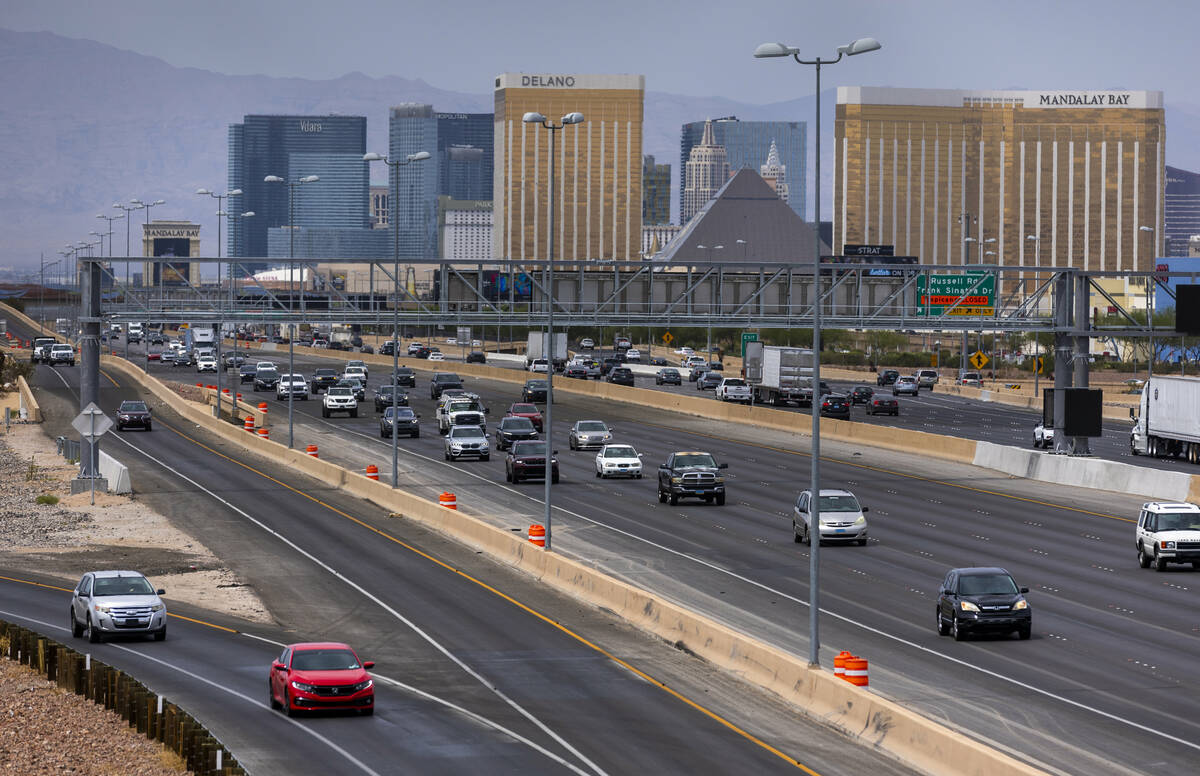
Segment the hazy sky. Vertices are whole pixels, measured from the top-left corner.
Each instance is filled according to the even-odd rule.
[[[1200,60],[1193,38],[1200,20],[1200,3],[1195,0],[1026,0],[887,2],[883,0],[615,0],[585,4],[576,0],[351,0],[318,3],[307,0],[111,0],[101,3],[72,0],[0,0],[0,26],[23,31],[45,30],[155,56],[172,64],[235,74],[260,74],[325,79],[353,72],[419,78],[441,88],[474,93],[490,93],[492,76],[502,71],[644,73],[649,90],[695,95],[719,95],[761,104],[812,93],[812,69],[750,57],[757,43],[777,39],[818,56],[834,56],[837,46],[862,35],[878,37],[885,49],[823,70],[824,85],[854,84],[957,88],[1119,88],[1164,90],[1168,103],[1200,103],[1196,74]]]

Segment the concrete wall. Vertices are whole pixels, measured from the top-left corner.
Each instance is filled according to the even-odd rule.
[[[127,494],[132,492],[131,478],[128,468],[102,449],[99,453],[98,469],[101,475],[106,479],[108,493]]]
[[[24,414],[24,419],[30,422],[39,423],[43,421],[42,411],[29,385],[23,376],[18,376],[17,381],[17,385],[19,396],[19,408]]]

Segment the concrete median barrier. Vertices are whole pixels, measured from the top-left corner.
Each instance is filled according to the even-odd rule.
[[[44,420],[41,409],[26,379],[22,376],[18,376],[16,384],[18,389],[18,409],[23,415],[23,419],[29,422],[40,423]]]
[[[25,326],[33,330],[35,333],[40,332],[39,336],[46,336],[55,337],[58,341],[63,341],[63,337],[56,332],[49,328],[42,327],[38,322],[27,315],[6,303],[0,302],[0,315],[12,318],[19,321]]]
[[[1019,477],[1072,486],[1122,492],[1160,500],[1183,501],[1191,498],[1196,476],[1181,472],[1166,471],[1101,459],[1074,457],[983,442],[977,442],[973,464]]]
[[[132,493],[131,477],[127,467],[105,451],[99,450],[98,465],[100,474],[107,482],[107,489],[109,493],[124,494]]]

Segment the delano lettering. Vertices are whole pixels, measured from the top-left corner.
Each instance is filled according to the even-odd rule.
[[[521,85],[524,87],[546,87],[573,88],[576,84],[576,80],[574,76],[555,75],[523,75],[521,79]]]

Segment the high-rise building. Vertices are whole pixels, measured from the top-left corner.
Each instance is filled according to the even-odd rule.
[[[403,160],[407,155],[424,151],[430,154],[430,159],[389,170],[389,192],[399,183],[399,198],[389,209],[389,218],[399,213],[400,255],[406,259],[432,258],[440,255],[438,197],[443,196],[464,200],[486,200],[492,195],[493,139],[492,113],[439,113],[429,104],[406,103],[391,108],[389,123],[389,157]]]
[[[491,260],[493,217],[493,204],[491,200],[457,200],[442,195],[439,199],[439,228],[441,251],[441,258],[450,261],[483,262]]]
[[[714,143],[725,148],[731,175],[746,166],[757,171],[766,159],[772,142],[776,143],[781,165],[786,168],[789,184],[788,205],[803,218],[807,218],[806,209],[807,156],[806,151],[806,123],[801,121],[742,121],[732,116],[712,120]],[[692,147],[701,141],[706,121],[697,121],[682,125],[680,164],[682,173]],[[684,182],[680,180],[681,191]]]
[[[389,224],[388,213],[388,204],[389,188],[385,185],[371,185],[369,190],[370,204],[371,227],[375,229],[387,229]]]
[[[705,121],[701,141],[691,147],[684,169],[684,179],[681,197],[680,223],[685,226],[724,185],[731,175],[725,148],[715,141],[712,120]]]
[[[642,181],[643,191],[642,218],[643,226],[669,224],[671,211],[671,172],[669,164],[657,164],[653,155],[646,155],[643,160]]]
[[[254,218],[230,219],[227,255],[239,257],[268,257],[268,229],[288,226],[290,186],[284,184],[263,182],[267,175],[276,175],[289,182],[310,174],[322,175],[320,182],[303,186],[296,203],[308,217],[324,220],[327,213],[338,213],[339,223],[353,223],[361,229],[368,223],[366,179],[362,159],[366,143],[366,117],[357,116],[246,115],[242,123],[230,125],[228,136],[228,188],[242,190],[243,194],[234,198],[225,206],[229,212],[255,212]],[[319,223],[306,223],[297,213],[295,225],[318,227]],[[313,165],[320,165],[325,173],[315,173]]]
[[[760,175],[768,185],[773,188],[782,201],[789,202],[789,187],[787,181],[787,168],[781,162],[776,143],[772,139],[766,161],[760,168]]]
[[[504,73],[495,79],[495,142],[493,255],[498,259],[539,260],[548,256],[549,178],[550,130],[521,120],[526,112],[538,112],[557,124],[566,113],[581,112],[585,120],[556,131],[554,252],[557,260],[582,262],[592,260],[634,260],[639,256],[642,228],[642,140],[644,77],[639,75],[532,74]]]
[[[1165,255],[1172,257],[1185,257],[1191,255],[1189,245],[1192,238],[1200,234],[1200,174],[1173,167],[1166,166],[1165,212],[1165,230],[1166,246]]]
[[[894,244],[897,255],[915,255],[925,264],[990,263],[1074,267],[1086,270],[1152,270],[1163,241],[1165,129],[1161,91],[974,91],[839,87],[836,106],[833,251],[840,254],[845,244]]]

